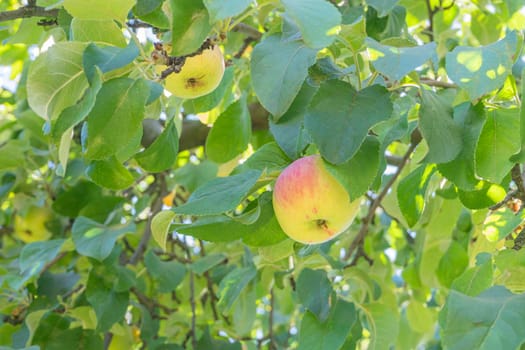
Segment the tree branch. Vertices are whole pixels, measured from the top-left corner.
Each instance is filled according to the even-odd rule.
[[[196,349],[197,344],[196,323],[196,312],[195,289],[195,280],[194,282],[195,277],[194,273],[190,268],[189,273],[189,284],[190,292],[189,299],[191,310],[191,328],[189,332],[189,335],[191,339],[192,349]],[[184,248],[186,253],[186,257],[190,262],[192,261],[191,252],[187,244],[186,243],[186,239],[184,239]]]
[[[22,18],[39,17],[58,17],[59,9],[47,9],[43,7],[37,6],[35,5],[36,1],[29,1],[28,5],[15,10],[10,11],[0,12],[0,22],[8,21]]]
[[[368,228],[375,215],[376,210],[380,205],[382,201],[392,186],[400,175],[403,169],[409,161],[410,157],[421,140],[421,136],[418,129],[415,129],[411,137],[411,143],[408,149],[404,155],[401,162],[396,171],[370,206],[367,215],[363,220],[359,232],[352,242],[345,255],[343,260],[348,260],[363,242],[365,237],[368,232]],[[354,258],[346,267],[354,266],[360,256],[364,256],[364,249],[361,254],[357,254]],[[371,262],[368,257],[367,261]]]
[[[219,299],[215,293],[214,289],[213,288],[213,282],[209,273],[209,271],[205,271],[204,274],[203,274],[206,280],[207,285],[207,289],[210,295],[210,304],[212,311],[214,320],[217,321],[219,320],[219,315],[218,313],[216,304]],[[204,242],[201,240],[199,240],[200,248],[200,253],[201,257],[205,257],[206,255],[205,251]]]
[[[260,32],[255,28],[251,26],[244,23],[240,23],[231,29],[235,32],[239,32],[242,33],[246,35],[250,38],[256,41],[260,40],[262,37],[262,33]]]

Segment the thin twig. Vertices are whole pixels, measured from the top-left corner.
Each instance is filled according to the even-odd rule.
[[[514,240],[514,245],[512,248],[512,249],[517,250],[521,250],[522,248],[525,244],[525,228],[521,230]]]
[[[214,320],[217,321],[219,320],[219,315],[218,313],[216,304],[219,299],[215,293],[214,289],[213,288],[213,282],[209,273],[209,271],[205,271],[204,274],[203,274],[206,280],[207,284],[207,289],[210,295],[210,306],[212,310]],[[201,240],[199,240],[200,248],[200,253],[201,257],[205,257],[206,255],[205,251],[204,242]]]
[[[138,246],[129,261],[129,264],[136,265],[142,258],[152,234],[151,228],[151,224],[154,216],[162,210],[163,203],[162,199],[167,193],[166,184],[165,179],[163,173],[156,175],[157,184],[156,197],[151,207],[151,213],[148,219],[145,229]]]
[[[522,199],[520,200],[525,201],[525,187],[524,183],[523,174],[522,175],[520,164],[515,164],[512,169],[511,172],[512,179],[515,184],[516,184],[517,190],[517,198]]]
[[[194,276],[194,272],[190,269],[189,276],[190,299],[191,313],[191,335],[192,349],[196,349],[197,345],[196,332],[196,310],[195,293]],[[187,252],[188,256],[188,259],[192,259],[188,248]]]
[[[403,157],[401,162],[396,171],[379,194],[371,204],[367,215],[363,220],[359,232],[352,242],[345,255],[343,260],[348,260],[362,243],[368,231],[369,226],[375,216],[376,209],[378,208],[392,186],[400,175],[403,169],[409,161],[410,157],[421,140],[421,136],[418,130],[413,131],[411,143]],[[358,261],[354,259],[347,267],[354,265]]]
[[[45,265],[40,273],[40,275],[41,275],[55,264],[65,256],[67,255],[67,252],[62,252],[59,254],[52,260]]]
[[[277,350],[277,347],[274,340],[273,327],[274,327],[273,322],[274,324],[274,314],[275,302],[273,286],[272,286],[270,290],[270,307],[268,325],[269,329],[268,331],[269,345],[269,349],[272,350]]]
[[[159,303],[153,299],[145,295],[135,287],[131,287],[130,290],[137,298],[140,303],[148,309],[152,318],[156,318],[158,316],[155,312],[155,308],[158,308],[165,312],[168,315],[176,311],[176,309],[170,308],[165,305]]]
[[[251,26],[244,23],[239,23],[233,27],[232,31],[242,33],[255,40],[255,41],[259,41],[262,37],[262,33],[260,32],[255,28]]]
[[[58,17],[59,9],[47,9],[43,7],[33,5],[31,4],[35,2],[29,2],[29,5],[20,8],[15,10],[9,11],[0,12],[0,22],[8,21],[22,18],[39,17]]]
[[[445,88],[457,88],[458,86],[456,84],[448,82],[442,81],[426,78],[421,78],[420,81],[421,83],[429,86]]]
[[[103,345],[105,350],[109,349],[109,347],[111,343],[113,336],[114,335],[110,332],[106,332],[104,335],[104,343]]]
[[[435,10],[437,9],[432,9],[432,4],[431,6],[430,0],[425,0],[425,3],[427,8],[429,23],[427,30],[425,32],[429,37],[430,41],[434,41],[434,35],[433,31],[434,25],[434,16],[437,11]]]

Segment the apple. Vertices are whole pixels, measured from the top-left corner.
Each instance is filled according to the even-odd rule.
[[[223,55],[218,45],[212,45],[214,46],[202,48],[201,52],[187,56],[181,68],[180,72],[175,72],[168,75],[165,79],[165,88],[176,97],[187,99],[191,99],[205,95],[215,90],[221,81],[224,74],[225,67]]]
[[[45,240],[49,239],[53,234],[47,229],[46,224],[52,217],[52,213],[51,210],[45,207],[31,206],[23,215],[17,214],[14,220],[14,231],[16,236],[25,243],[28,243]]]
[[[293,240],[307,244],[321,243],[332,239],[346,230],[353,221],[359,209],[360,199],[351,201],[347,191],[342,185],[326,168],[321,157],[317,155],[311,155],[296,160],[283,170],[276,180],[273,191],[273,206],[276,217],[283,231]]]

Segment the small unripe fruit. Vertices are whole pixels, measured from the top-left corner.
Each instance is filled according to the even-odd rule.
[[[165,79],[165,88],[175,96],[186,99],[196,98],[207,94],[215,90],[220,83],[224,74],[225,67],[223,55],[219,47],[216,45],[208,48],[204,48],[201,52],[193,56],[186,57],[184,63],[181,68],[180,72],[174,72],[168,75]]]
[[[16,215],[14,221],[14,231],[17,237],[24,242],[28,243],[50,239],[52,233],[47,229],[46,224],[52,217],[52,213],[50,209],[43,207],[32,206],[27,211],[24,216]]]

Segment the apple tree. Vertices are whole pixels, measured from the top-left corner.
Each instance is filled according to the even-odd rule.
[[[525,253],[524,204],[525,78],[522,51],[525,10],[523,0],[2,0],[0,12],[0,349],[202,349],[487,349],[519,349],[525,342]],[[294,206],[274,206],[276,179],[293,161],[316,154],[325,186],[291,180],[285,187],[288,200],[305,193],[321,199],[314,209],[325,213],[314,222],[329,234],[324,239],[303,241],[309,196]],[[346,215],[352,201],[352,222],[330,230],[331,219]]]

